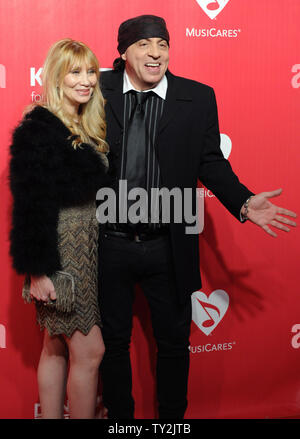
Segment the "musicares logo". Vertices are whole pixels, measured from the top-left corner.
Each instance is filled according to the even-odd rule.
[[[192,319],[201,331],[208,336],[216,327],[220,322],[223,318],[227,311],[229,304],[229,297],[227,293],[223,290],[218,289],[214,291],[208,296],[204,293],[200,291],[197,291],[192,294]]]
[[[229,1],[230,0],[196,0],[199,5],[202,9],[208,16],[210,19],[214,19],[224,8]]]

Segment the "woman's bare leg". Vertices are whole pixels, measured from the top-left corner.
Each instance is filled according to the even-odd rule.
[[[47,419],[63,418],[66,387],[67,372],[68,352],[66,344],[62,336],[55,336],[51,337],[45,329],[43,347],[39,363],[37,375],[38,379],[39,393],[42,414],[42,418]]]
[[[95,418],[96,400],[97,395],[99,366],[104,354],[104,345],[100,328],[95,325],[86,336],[79,331],[75,331],[71,338],[65,338],[69,349],[70,361],[70,365],[67,389],[69,404],[71,418],[91,419]]]

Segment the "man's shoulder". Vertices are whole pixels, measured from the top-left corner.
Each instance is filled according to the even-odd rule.
[[[101,71],[100,78],[100,86],[102,89],[114,87],[120,81],[123,76],[123,72],[121,71],[117,71],[110,69],[112,70]]]
[[[200,101],[207,103],[214,99],[214,91],[212,87],[208,85],[198,81],[180,76],[174,75],[167,71],[167,77],[174,94],[175,92],[178,98],[179,97],[190,100],[197,103]]]
[[[168,80],[173,81],[174,85],[179,89],[184,90],[187,92],[191,93],[193,95],[204,94],[209,95],[213,92],[213,88],[209,85],[195,80],[180,76],[175,75],[169,72],[167,74]]]
[[[116,72],[116,71],[112,69],[108,69],[106,70],[102,70],[100,76],[102,78],[108,78],[113,76],[117,74],[119,74],[122,72]]]

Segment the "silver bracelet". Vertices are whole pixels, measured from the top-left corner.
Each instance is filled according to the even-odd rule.
[[[249,203],[251,199],[254,196],[250,196],[245,202],[243,205],[244,209],[245,209],[245,213],[243,214],[242,215],[242,216],[244,220],[248,220],[248,211]]]

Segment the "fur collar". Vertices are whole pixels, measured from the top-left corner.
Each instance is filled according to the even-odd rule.
[[[52,126],[50,127],[55,130],[57,132],[65,137],[66,137],[70,136],[71,132],[70,131],[59,118],[47,109],[46,108],[39,105],[37,105],[32,111],[26,114],[25,119],[26,120],[32,120],[45,123]]]

